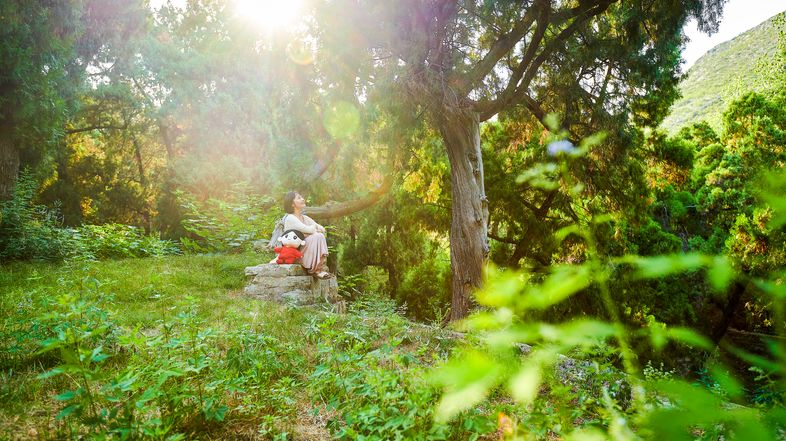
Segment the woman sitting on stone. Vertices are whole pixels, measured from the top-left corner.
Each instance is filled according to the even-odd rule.
[[[287,214],[284,220],[284,231],[291,230],[296,230],[302,232],[306,237],[302,252],[301,264],[308,272],[316,277],[324,279],[330,278],[331,274],[325,271],[325,264],[328,251],[325,234],[326,232],[325,228],[301,212],[307,206],[304,199],[298,192],[290,191],[284,197],[283,207]]]

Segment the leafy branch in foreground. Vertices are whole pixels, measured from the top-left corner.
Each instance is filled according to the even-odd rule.
[[[592,226],[611,221],[612,216],[589,214],[582,221],[558,231],[555,238],[561,242],[571,235],[581,238],[585,251],[583,262],[571,265],[555,265],[544,275],[526,271],[499,271],[491,267],[486,271],[487,283],[475,296],[484,309],[463,321],[463,327],[477,335],[480,346],[455,354],[445,366],[435,372],[434,381],[445,388],[435,416],[441,421],[448,420],[498,394],[508,395],[530,415],[526,426],[505,431],[513,439],[536,439],[550,434],[568,439],[617,440],[642,439],[779,439],[786,427],[786,410],[782,403],[766,407],[749,407],[731,403],[743,399],[743,386],[721,363],[708,363],[708,373],[724,394],[715,394],[703,387],[667,376],[645,376],[632,345],[632,339],[646,339],[655,350],[661,350],[671,341],[712,352],[716,346],[709,339],[689,328],[669,327],[656,321],[641,329],[630,329],[622,322],[609,290],[609,280],[629,274],[633,279],[659,279],[672,275],[703,270],[710,286],[721,296],[737,283],[756,283],[774,304],[782,305],[786,293],[781,274],[770,280],[754,280],[737,270],[727,257],[687,254],[646,257],[630,255],[615,258],[602,256],[596,245]],[[577,147],[556,137],[550,145],[554,161],[523,173],[519,179],[550,189],[559,189],[577,200],[583,188],[571,178],[570,162],[587,154],[603,137],[593,137]],[[599,294],[605,307],[606,318],[581,318],[559,323],[527,322],[528,312],[547,310],[590,288]],[[758,356],[738,348],[727,348],[750,364],[778,381],[776,395],[783,396],[786,367],[786,349],[781,341],[769,340],[772,357]],[[566,378],[564,366],[569,359],[562,354],[604,353],[611,355],[610,363],[584,362],[585,371],[572,380]],[[578,408],[590,403],[579,416],[563,409],[565,424],[557,424],[542,410],[560,401]],[[776,211],[770,228],[782,228],[785,197],[768,191],[763,199]],[[584,392],[593,377],[618,364],[624,370],[611,375],[619,381],[602,381],[594,396],[588,398]],[[779,334],[783,334],[783,306],[774,311]],[[786,183],[786,175],[782,171],[772,182]],[[524,358],[521,353],[522,344],[534,346]],[[620,381],[628,385],[628,393],[618,387]],[[566,382],[568,389],[556,384]]]

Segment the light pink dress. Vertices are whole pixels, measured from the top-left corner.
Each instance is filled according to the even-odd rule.
[[[303,223],[294,215],[287,215],[285,221],[284,230],[295,230],[300,231],[306,236],[305,243],[302,250],[303,256],[301,259],[301,265],[311,273],[315,273],[324,269],[320,267],[320,262],[324,263],[323,257],[329,255],[325,235],[316,231],[317,224],[314,220],[307,216],[303,215],[304,221]]]

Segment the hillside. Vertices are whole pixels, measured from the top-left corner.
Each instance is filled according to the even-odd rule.
[[[688,71],[685,79],[681,85],[682,98],[675,102],[670,113],[660,126],[672,134],[686,125],[705,120],[716,129],[720,129],[723,109],[735,98],[748,91],[767,91],[768,85],[761,65],[777,53],[779,25],[774,21],[784,15],[781,13],[729,41],[720,44],[699,59]]]

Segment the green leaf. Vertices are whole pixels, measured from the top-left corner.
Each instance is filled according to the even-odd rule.
[[[709,371],[713,379],[718,382],[722,389],[728,393],[730,397],[735,398],[741,397],[744,391],[742,385],[727,371],[720,366],[716,364],[709,367]]]
[[[557,133],[561,130],[561,126],[560,119],[559,115],[555,113],[549,113],[544,117],[543,122],[546,127],[552,132]]]
[[[59,412],[54,420],[58,421],[69,416],[70,415],[80,410],[82,406],[80,405],[82,404],[73,404],[68,406]]]
[[[621,259],[620,262],[632,263],[638,267],[636,277],[649,279],[652,278],[660,278],[674,274],[695,270],[703,266],[707,259],[703,255],[695,254],[678,254],[676,255],[648,257],[632,256],[627,256]]]
[[[55,396],[55,399],[59,401],[68,401],[74,398],[78,395],[76,391],[67,391],[62,393]]]
[[[609,439],[604,432],[599,429],[595,428],[582,428],[568,434],[564,439],[566,441],[606,441]]]
[[[481,383],[473,383],[463,388],[443,395],[437,407],[435,418],[436,422],[445,423],[461,412],[479,403],[485,398],[488,393],[489,387]]]
[[[102,353],[102,346],[99,346],[93,350],[90,359],[92,362],[99,363],[106,359],[110,357],[110,355]]]
[[[719,293],[722,293],[726,291],[736,275],[734,269],[726,256],[716,256],[713,259],[707,270],[707,278],[714,290]]]
[[[580,226],[573,224],[575,225],[570,225],[557,230],[554,234],[556,240],[559,244],[566,239],[569,235],[573,234],[582,238],[586,239],[587,234]]]
[[[786,373],[786,369],[778,363],[761,356],[757,355],[751,353],[736,347],[729,345],[724,347],[738,357],[754,366],[757,366],[767,371],[770,371],[774,373]]]
[[[592,344],[596,344],[616,334],[617,330],[614,326],[608,323],[596,320],[586,319],[578,319],[561,326],[557,332],[557,340],[563,344],[569,346],[576,346]]]
[[[759,280],[755,281],[755,285],[767,294],[772,297],[774,297],[779,300],[786,298],[786,283],[777,283],[768,281]],[[785,276],[781,275],[781,279]]]
[[[435,373],[433,381],[446,387],[447,391],[441,399],[436,412],[436,420],[443,422],[447,421],[458,413],[473,406],[483,400],[491,388],[498,383],[502,368],[498,363],[483,353],[476,351],[470,351],[460,358],[454,359]]]
[[[714,344],[710,340],[694,331],[692,329],[680,327],[673,327],[668,329],[667,334],[673,340],[678,341],[692,347],[696,347],[707,350],[711,350],[714,348]]]
[[[582,139],[579,144],[579,149],[585,152],[593,147],[598,145],[604,141],[607,137],[607,133],[602,131],[597,133],[590,135]]]
[[[46,379],[48,378],[57,376],[65,372],[64,371],[61,367],[57,367],[36,376],[39,379]]]
[[[522,289],[524,285],[523,276],[515,272],[502,272],[504,273],[491,275],[484,286],[476,295],[476,297],[479,303],[486,306],[499,307],[512,305]]]
[[[646,330],[649,334],[650,340],[653,347],[656,351],[658,351],[663,348],[668,341],[669,334],[664,324],[659,322],[653,322],[655,323],[650,323]]]
[[[526,405],[532,403],[537,396],[542,377],[540,363],[534,362],[528,362],[511,379],[509,385],[509,389],[514,399],[520,403]]]
[[[588,266],[582,265],[567,265],[556,267],[551,275],[539,286],[532,287],[518,303],[519,308],[524,309],[545,309],[560,302],[586,288],[590,284],[592,280]]]

